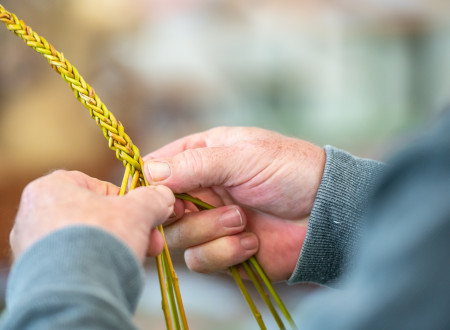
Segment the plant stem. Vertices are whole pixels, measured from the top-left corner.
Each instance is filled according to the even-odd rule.
[[[182,194],[175,194],[175,197],[183,200],[191,202],[197,206],[200,210],[214,209],[215,207],[203,201],[188,194],[184,193]]]
[[[265,302],[274,318],[280,329],[285,329],[284,325],[278,314],[271,301],[269,296],[262,286],[253,269],[250,265],[248,261],[247,261],[243,263],[242,264],[244,268],[244,269],[252,281],[257,290]]]
[[[169,330],[173,330],[173,327],[170,315],[170,310],[167,295],[165,288],[164,270],[163,267],[162,255],[161,254],[156,257],[156,261],[157,267],[160,286],[162,301],[161,299],[161,303],[165,319],[166,324],[166,328]]]
[[[278,306],[289,323],[291,325],[292,329],[297,329],[297,327],[284,304],[279,296],[276,292],[271,283],[271,282],[260,265],[257,261],[255,257],[252,256],[249,260],[256,270],[263,281],[276,302]]]
[[[185,312],[182,299],[181,294],[179,287],[179,281],[173,266],[166,241],[164,233],[165,232],[161,232],[163,236],[164,240],[164,247],[163,254],[165,254],[169,273],[170,277],[172,281],[176,299],[178,308],[179,314],[181,318],[182,325],[182,329],[187,330],[189,329]]]
[[[131,165],[129,164],[127,164],[125,168],[125,170],[122,182],[119,193],[120,196],[124,195],[126,193],[127,185],[128,187],[128,182],[131,170]]]
[[[235,266],[230,266],[229,269],[232,275],[241,291],[249,306],[257,322],[260,327],[260,329],[266,329],[266,327],[264,323],[261,315],[253,301],[246,288],[240,276],[238,271]]]
[[[174,295],[173,280],[171,277],[171,273],[170,268],[167,261],[167,255],[165,251],[163,251],[162,255],[165,277],[166,275],[166,291],[167,291],[171,308],[172,318],[174,322],[175,329],[178,330],[180,329],[180,326],[178,314],[178,309]]]

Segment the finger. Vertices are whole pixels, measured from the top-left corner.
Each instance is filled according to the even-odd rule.
[[[174,222],[183,217],[185,213],[185,205],[184,201],[180,199],[176,199],[174,205],[172,214],[170,215],[168,220],[165,223],[165,225],[169,225],[169,224]]]
[[[279,138],[281,134],[254,127],[217,127],[206,131],[186,136],[170,143],[155,151],[143,157],[143,161],[149,161],[150,159],[165,158],[171,157],[188,149],[221,146],[229,146],[235,143],[253,139],[272,138]]]
[[[205,139],[205,133],[197,133],[195,134],[189,135],[174,141],[151,153],[143,157],[143,160],[146,161],[157,158],[162,158],[171,157],[188,149],[195,148],[202,148],[207,146],[207,143]]]
[[[255,234],[246,232],[236,235],[223,237],[218,239],[186,250],[184,255],[187,267],[194,271],[202,273],[209,273],[223,270],[229,267],[243,262],[249,258],[257,252],[259,243]]]
[[[107,196],[115,196],[119,194],[120,188],[112,183],[100,180],[86,176],[86,185],[89,190],[98,194],[104,195]]]
[[[77,185],[78,186],[89,190],[97,194],[108,196],[109,195],[118,195],[120,188],[115,185],[111,183],[94,178],[87,175],[83,173],[78,171],[74,171],[56,170],[44,178],[47,180],[54,180],[55,177],[58,177],[59,179],[67,181]]]
[[[116,196],[117,200],[121,202],[124,208],[128,209],[137,219],[145,219],[150,222],[151,229],[163,223],[171,216],[175,202],[175,197],[170,189],[161,185],[156,186],[140,187],[131,191],[124,196]]]
[[[243,145],[239,146],[219,147],[189,149],[168,159],[147,161],[144,172],[149,182],[167,185],[170,188],[177,193],[194,190],[199,188],[217,186],[230,186],[237,185],[249,179],[257,173],[258,169],[262,164],[258,165],[255,157],[249,157],[243,160],[243,155],[247,155],[250,151],[250,145]]]
[[[227,206],[211,210],[196,212],[186,213],[184,217],[176,222],[164,228],[166,240],[169,248],[180,249],[184,249],[217,239],[221,237],[234,235],[244,231],[246,224],[246,217],[240,208],[236,206]]]
[[[162,252],[164,244],[163,236],[162,235],[157,228],[151,230],[150,235],[149,244],[147,252],[147,256],[152,257],[154,257],[158,255]]]

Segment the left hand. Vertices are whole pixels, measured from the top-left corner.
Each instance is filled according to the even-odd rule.
[[[32,182],[24,189],[13,229],[10,235],[10,241],[13,254],[17,257],[35,243],[45,236],[62,228],[75,225],[89,225],[105,230],[116,237],[128,246],[135,254],[139,260],[143,261],[146,255],[155,256],[163,250],[163,239],[161,233],[156,229],[152,229],[161,224],[172,214],[175,201],[173,194],[169,189],[163,186],[155,186],[138,188],[123,196],[117,196],[120,188],[112,184],[92,178],[80,172],[56,171]]]

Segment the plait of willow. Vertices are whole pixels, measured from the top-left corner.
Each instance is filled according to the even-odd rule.
[[[6,28],[22,39],[27,45],[46,58],[50,65],[68,84],[74,93],[76,98],[88,109],[91,116],[102,130],[104,136],[108,141],[109,148],[116,152],[116,157],[124,164],[125,170],[119,194],[122,195],[137,187],[149,185],[143,173],[143,162],[139,150],[125,132],[123,125],[118,121],[101,100],[90,85],[85,81],[74,66],[44,38],[40,36],[14,14],[7,11],[0,3],[0,20],[5,24]],[[156,259],[162,299],[162,306],[167,329],[188,329],[188,326],[179,288],[177,276],[174,269],[165,239],[163,251]],[[276,292],[267,276],[254,256],[240,265],[252,282],[266,304],[280,329],[286,328],[272,302],[272,298],[286,319],[292,329],[297,328],[285,306]],[[231,266],[230,272],[240,289],[261,329],[266,329],[265,324],[260,313],[247,290],[242,280],[237,266]],[[188,194],[174,194],[178,198],[193,203],[200,211],[214,208],[215,207]],[[158,228],[164,237],[163,227],[159,226]],[[263,285],[267,288],[268,292],[264,289]]]

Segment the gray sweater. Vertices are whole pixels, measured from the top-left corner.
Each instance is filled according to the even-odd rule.
[[[306,238],[304,242],[296,268],[288,282],[291,284],[299,282],[312,282],[334,286],[336,281],[341,280],[340,276],[354,261],[354,256],[363,224],[362,218],[366,211],[369,198],[386,166],[382,163],[376,161],[355,157],[344,151],[325,145],[326,157],[326,163],[322,179],[309,220]]]
[[[394,160],[388,173],[379,178],[384,166],[377,162],[357,158],[332,147],[326,147],[327,161],[324,175],[310,219],[307,235],[297,266],[289,282],[307,281],[339,286],[340,290],[322,289],[300,304],[300,309],[293,313],[300,329],[450,329],[450,264],[449,260],[450,244],[450,119],[448,113],[436,126]],[[134,329],[131,319],[143,285],[141,267],[127,247],[105,232],[90,227],[72,227],[53,233],[36,244],[19,258],[12,269],[7,291],[7,309],[2,318],[2,329]]]

